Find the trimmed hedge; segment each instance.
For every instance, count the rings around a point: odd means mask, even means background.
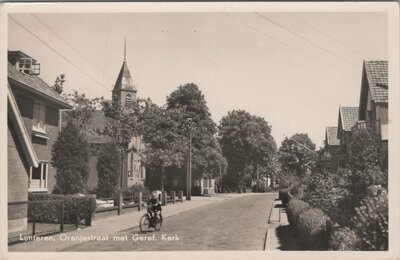
[[[288,219],[290,224],[297,233],[298,230],[298,219],[301,213],[305,212],[306,211],[311,208],[310,207],[309,204],[301,200],[293,198],[293,199],[290,200],[288,204],[287,211]]]
[[[292,196],[290,194],[290,189],[283,189],[279,190],[279,198],[282,202],[283,207],[284,206],[287,206],[289,201],[290,200]]]
[[[298,218],[298,235],[301,239],[300,238],[300,242],[306,249],[317,250],[324,250],[328,248],[328,244],[329,238],[327,230],[327,221],[329,218],[322,210],[318,209],[310,209],[300,214]]]
[[[60,200],[64,201],[64,224],[72,224],[76,223],[77,212],[77,208],[79,205],[79,218],[80,220],[84,219],[86,225],[90,225],[91,221],[94,217],[96,205],[95,196],[89,195],[86,196],[72,195],[50,194],[44,193],[29,193],[28,198],[29,201],[45,201]],[[29,203],[28,210],[28,215],[31,219],[34,217],[36,222],[47,223],[61,223],[61,202],[44,202],[42,203]],[[34,216],[32,216],[33,213],[32,208],[34,207]]]

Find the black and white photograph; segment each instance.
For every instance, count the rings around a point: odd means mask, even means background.
[[[398,5],[393,3],[348,5],[330,9],[322,4],[305,3],[297,9],[286,5],[201,4],[182,3],[180,7],[159,3],[123,3],[29,4],[23,8],[15,3],[3,9],[2,66],[2,116],[7,143],[2,143],[2,207],[5,219],[1,223],[7,253],[36,252],[99,252],[222,251],[253,251],[265,256],[278,253],[282,258],[291,251],[309,252],[378,251],[376,258],[395,259],[399,233],[391,216],[398,218],[398,130],[398,49]]]

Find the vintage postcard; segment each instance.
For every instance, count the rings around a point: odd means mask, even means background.
[[[316,257],[347,259],[399,259],[399,137],[399,11],[396,3],[188,3],[17,3],[1,5],[1,119],[4,124],[1,143],[1,257],[5,259],[76,257],[88,259],[113,257],[149,259],[162,258],[292,259]]]

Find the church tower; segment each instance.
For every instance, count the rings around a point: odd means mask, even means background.
[[[127,65],[126,58],[126,39],[125,37],[124,52],[124,61],[117,79],[112,92],[113,98],[114,100],[114,98],[120,102],[123,108],[124,107],[129,106],[129,104],[134,102],[135,100],[136,102],[136,95],[137,91],[136,86],[134,83]]]

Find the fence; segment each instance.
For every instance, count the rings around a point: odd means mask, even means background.
[[[98,198],[96,201],[96,208],[95,212],[98,213],[105,212],[116,211],[118,215],[122,214],[123,209],[136,208],[140,211],[142,208],[143,202],[148,201],[151,197],[148,195],[143,195],[142,192],[138,192],[135,194],[131,194],[131,196],[124,196],[121,192],[117,198]],[[161,205],[167,205],[167,203],[183,202],[183,191],[177,192],[173,191],[169,193],[165,191],[161,194]],[[101,201],[106,203],[97,204]]]
[[[8,210],[12,211],[13,207],[24,205],[26,206],[27,216],[27,229],[19,232],[12,232],[8,234],[8,243],[11,244],[16,242],[20,242],[19,236],[22,235],[41,236],[53,234],[65,231],[67,225],[69,230],[78,228],[81,223],[80,214],[89,208],[88,216],[85,220],[85,226],[91,226],[92,216],[90,208],[91,208],[90,199],[89,202],[88,208],[82,208],[77,201],[75,209],[76,210],[70,211],[65,210],[65,200],[34,200],[32,201],[24,201],[8,202]],[[69,223],[65,222],[66,215],[69,219]],[[58,206],[53,205],[58,203]]]

